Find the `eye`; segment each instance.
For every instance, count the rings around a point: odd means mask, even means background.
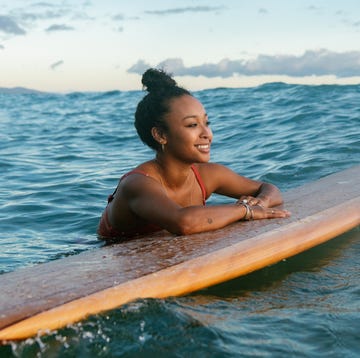
[[[196,123],[192,123],[188,125],[185,127],[194,128],[192,127],[197,127],[198,124]]]

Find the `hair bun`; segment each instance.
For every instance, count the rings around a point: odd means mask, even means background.
[[[149,93],[152,92],[159,92],[163,90],[164,89],[168,89],[168,88],[177,86],[177,84],[175,80],[168,74],[164,71],[160,69],[156,69],[150,68],[143,74],[142,79],[142,83],[145,88]]]

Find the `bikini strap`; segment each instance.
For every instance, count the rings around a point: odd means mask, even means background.
[[[203,205],[205,205],[207,195],[205,186],[200,174],[198,170],[194,164],[192,166],[191,164],[191,169],[192,169],[194,173],[198,183],[201,189],[202,193],[203,201]]]

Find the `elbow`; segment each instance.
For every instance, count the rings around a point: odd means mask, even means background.
[[[272,184],[268,183],[263,183],[260,189],[259,196],[264,197],[265,201],[266,202],[267,202],[269,207],[273,207],[276,206],[281,205],[284,203],[283,198],[281,192],[278,187]]]
[[[282,194],[278,188],[277,189],[278,194],[276,200],[276,205],[280,205],[284,204],[284,202]]]
[[[194,218],[189,216],[190,215],[182,215],[171,228],[167,229],[172,233],[178,235],[189,235],[194,233],[197,232],[195,223],[194,222]]]
[[[284,204],[283,198],[280,196],[276,198],[275,198],[272,200],[271,201],[269,205],[269,207],[274,207],[279,206],[283,204]]]
[[[177,224],[175,229],[174,229],[173,233],[177,235],[189,235],[194,233],[192,226],[185,222],[182,222]]]
[[[275,199],[274,206],[282,205],[284,202],[283,197],[282,199],[281,193],[276,200]]]

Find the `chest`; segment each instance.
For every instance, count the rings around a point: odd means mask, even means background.
[[[182,187],[175,190],[167,188],[165,190],[168,197],[174,201],[179,205],[183,207],[203,205],[203,192],[201,187],[195,178],[193,181]]]

